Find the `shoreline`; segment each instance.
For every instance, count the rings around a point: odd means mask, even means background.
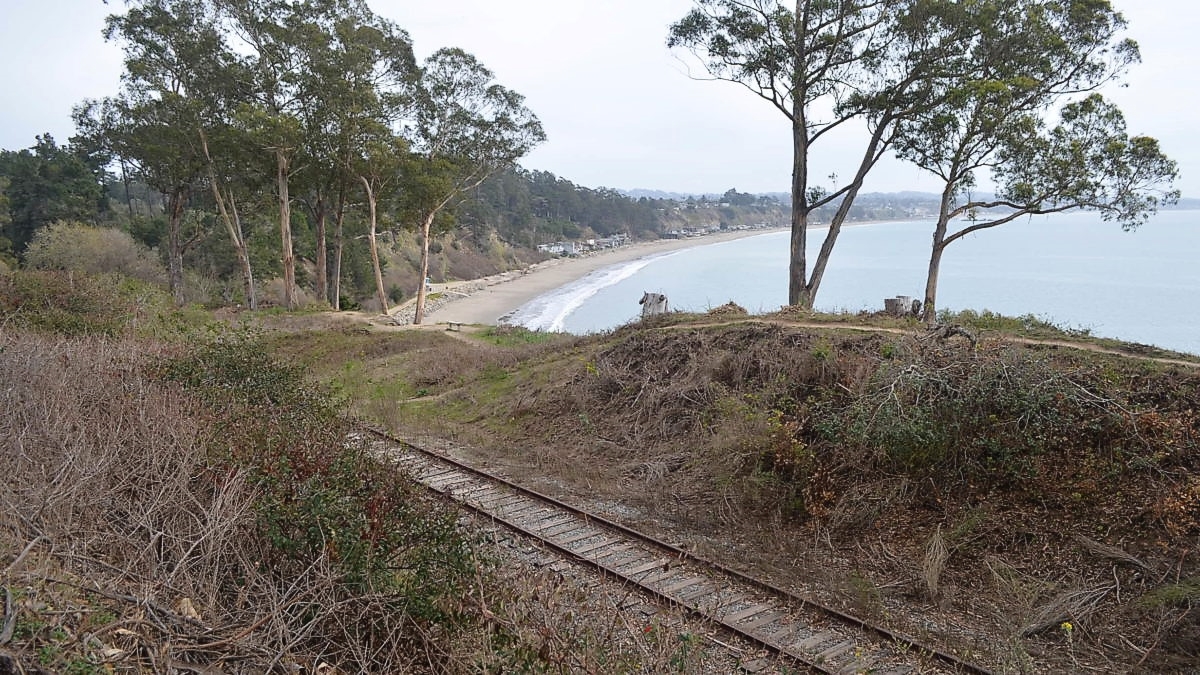
[[[682,239],[665,239],[637,243],[575,258],[555,258],[532,265],[526,268],[468,281],[434,284],[434,292],[460,296],[426,313],[426,320],[431,323],[450,323],[498,325],[503,318],[537,297],[578,280],[599,269],[683,249],[788,231],[787,227],[718,233]]]

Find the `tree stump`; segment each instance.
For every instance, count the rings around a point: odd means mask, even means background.
[[[897,296],[893,298],[887,298],[884,300],[885,308],[885,312],[890,315],[898,317],[904,317],[912,315],[918,305],[912,296]]]

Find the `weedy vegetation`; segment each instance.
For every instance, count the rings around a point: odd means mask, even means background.
[[[421,379],[422,398],[372,402],[382,420],[411,435],[454,439],[462,453],[605,504],[620,503],[630,522],[693,544],[734,565],[749,566],[951,649],[965,650],[1003,670],[1046,667],[1126,669],[1138,664],[1168,670],[1200,656],[1200,609],[1181,584],[1199,571],[1191,554],[1200,542],[1200,492],[1194,477],[1200,466],[1200,371],[1186,365],[1113,355],[1063,347],[1062,342],[1109,349],[1078,331],[1065,331],[1030,317],[1011,319],[985,313],[955,315],[978,340],[930,338],[916,322],[879,317],[780,315],[759,318],[732,314],[658,317],[591,337],[549,341],[549,348],[438,336],[402,367],[368,361],[367,370],[413,383],[417,374],[448,367],[435,355],[453,353],[454,374]],[[951,629],[929,629],[933,616],[958,617],[992,639],[979,640]],[[1142,651],[1109,647],[1104,636],[1118,635]],[[288,339],[287,348],[308,354],[311,337]],[[744,543],[740,548],[711,547],[709,542],[727,537]],[[1075,627],[1067,644],[1061,623]],[[364,336],[388,344],[391,336]]]
[[[708,647],[682,651],[674,642],[657,643],[641,626],[570,621],[575,611],[621,616],[613,597],[576,599],[558,578],[509,572],[452,509],[426,495],[353,436],[345,404],[353,398],[313,381],[303,363],[285,362],[261,330],[196,321],[200,312],[174,313],[160,295],[80,275],[16,272],[1,276],[0,383],[0,469],[7,477],[0,486],[0,577],[5,603],[0,659],[16,672],[165,672],[219,668],[359,672],[552,672],[581,669],[665,670],[674,660],[686,665],[707,657]],[[449,371],[423,374],[432,387],[457,376]],[[341,345],[354,342],[354,334],[337,333]]]

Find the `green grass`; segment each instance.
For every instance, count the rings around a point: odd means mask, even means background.
[[[476,334],[479,339],[494,345],[502,347],[512,347],[533,344],[542,344],[562,339],[569,336],[563,333],[532,331],[522,327],[500,326],[488,327]]]

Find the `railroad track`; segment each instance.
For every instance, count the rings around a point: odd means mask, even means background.
[[[877,675],[906,675],[910,673],[990,673],[983,668],[899,634],[704,559],[626,527],[466,465],[451,458],[414,446],[375,429],[364,428],[359,432],[368,436],[374,453],[399,465],[419,483],[468,509],[496,521],[602,573],[634,585],[664,601],[683,608],[777,654],[796,661],[816,672],[843,675],[868,672]]]

